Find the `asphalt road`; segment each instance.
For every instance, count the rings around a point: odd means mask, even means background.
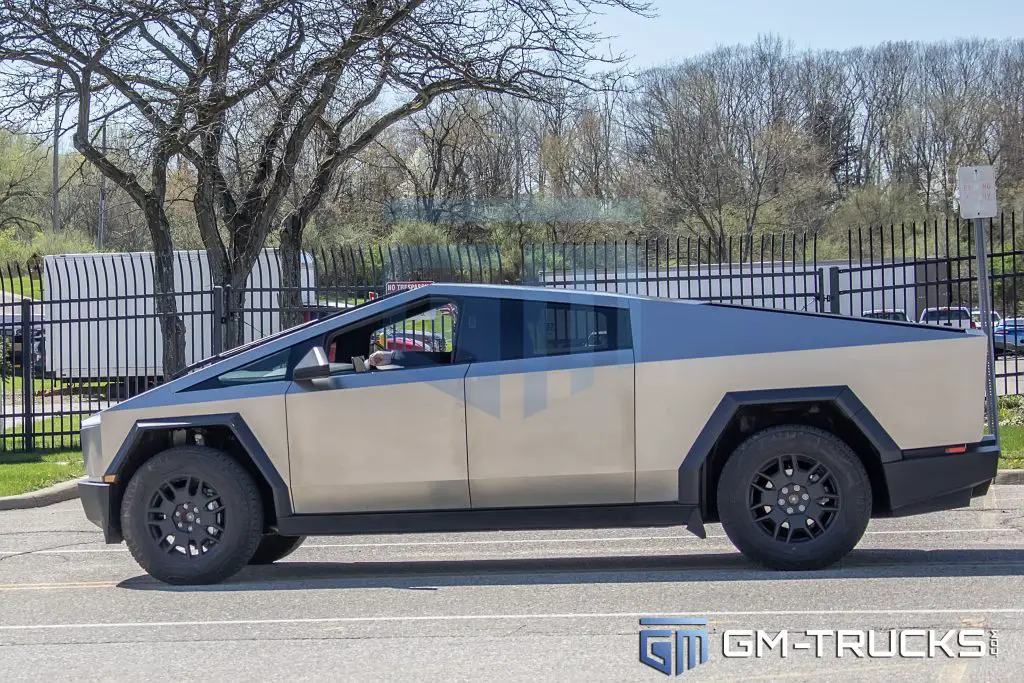
[[[859,548],[838,567],[822,572],[787,574],[761,571],[736,553],[715,524],[704,542],[679,529],[662,529],[316,538],[277,566],[247,569],[229,583],[203,588],[168,587],[143,575],[122,546],[104,546],[75,501],[41,509],[0,513],[0,680],[292,680],[539,681],[548,680],[659,681],[668,677],[638,662],[638,619],[647,616],[707,617],[711,631],[709,661],[681,675],[682,680],[926,680],[931,681],[1018,680],[1024,657],[1024,487],[998,487],[970,509],[905,519],[874,521]],[[807,641],[807,629],[875,629],[883,652],[891,629],[979,628],[996,632],[999,653],[978,658],[896,658],[835,656],[835,640],[825,635],[823,657],[811,651],[767,652],[763,658],[724,658],[721,633],[727,629],[789,630],[790,641]],[[907,639],[913,653],[924,642]]]

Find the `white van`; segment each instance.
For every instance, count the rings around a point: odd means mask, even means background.
[[[68,380],[107,378],[163,377],[162,326],[156,311],[152,252],[125,252],[44,256],[42,266],[44,328],[46,336],[46,374]],[[185,365],[201,360],[213,354],[213,282],[206,251],[178,251],[174,253],[174,278],[178,312],[185,324]],[[280,267],[276,249],[263,249],[247,279],[245,309],[240,318],[246,343],[280,331],[279,299]],[[315,300],[313,258],[303,253],[300,275],[303,306]]]

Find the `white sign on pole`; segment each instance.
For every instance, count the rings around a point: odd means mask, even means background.
[[[386,282],[385,289],[386,294],[391,294],[398,291],[402,291],[419,288],[433,283],[433,281],[391,281]]]
[[[992,298],[989,283],[989,264],[986,252],[986,234],[984,219],[997,217],[998,213],[994,168],[990,166],[958,167],[957,174],[960,209],[960,216],[973,222],[978,279],[978,295],[982,317],[982,326],[988,339],[986,394],[986,416],[990,433],[995,436],[997,443],[999,439],[998,414],[995,386],[994,354],[991,313]]]
[[[996,196],[996,188],[994,168],[990,166],[978,166],[958,167],[957,176],[961,217],[965,219],[994,218],[999,214]]]

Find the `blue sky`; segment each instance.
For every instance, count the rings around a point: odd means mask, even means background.
[[[962,37],[1003,38],[1024,37],[1024,0],[845,0],[838,2],[823,0],[654,0],[660,17],[653,19],[643,19],[624,12],[609,12],[597,19],[594,28],[605,35],[619,35],[611,42],[614,49],[634,55],[633,68],[663,65],[713,49],[717,46],[753,42],[759,34],[773,33],[790,42],[798,49],[815,48],[839,49],[894,40],[936,41]]]

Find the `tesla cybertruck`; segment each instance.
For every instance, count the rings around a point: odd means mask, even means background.
[[[89,417],[80,430],[87,474],[79,486],[84,510],[110,543],[124,542],[145,572],[167,583],[198,584],[224,581],[249,564],[273,563],[297,549],[308,535],[630,527],[683,526],[703,539],[705,523],[720,522],[731,541],[749,559],[778,570],[808,570],[832,565],[856,547],[871,517],[910,515],[960,507],[986,492],[997,472],[998,446],[984,431],[986,336],[975,330],[603,293],[514,286],[433,284],[367,302],[207,359],[171,381]],[[382,345],[384,335],[445,340],[442,345]]]

